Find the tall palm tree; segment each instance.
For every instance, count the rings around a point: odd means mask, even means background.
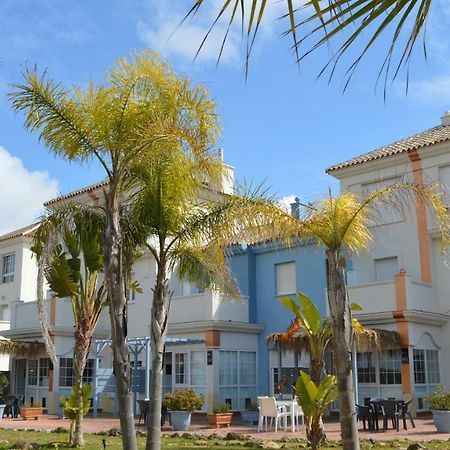
[[[325,2],[310,0],[304,3],[293,0],[283,0],[285,11],[281,18],[286,19],[287,25],[284,35],[291,35],[297,63],[323,45],[331,44],[344,31],[344,38],[339,40],[335,51],[331,51],[331,56],[322,71],[329,69],[332,76],[337,65],[350,48],[356,47],[357,56],[350,64],[346,73],[347,85],[354,71],[370,49],[380,38],[381,34],[392,28],[392,34],[379,75],[384,74],[385,82],[390,78],[395,79],[402,66],[408,66],[417,40],[422,34],[424,42],[424,53],[426,57],[425,42],[425,28],[430,9],[432,5],[432,0],[332,0]],[[248,68],[248,60],[270,0],[223,0],[217,4],[217,13],[210,29],[205,36],[197,53],[200,52],[212,29],[221,20],[228,22],[228,27],[224,35],[218,58],[219,61],[231,27],[237,22],[246,36],[247,46],[246,68]],[[192,0],[193,4],[183,21],[196,14],[203,4],[210,3],[203,0]]]
[[[133,236],[148,249],[155,259],[157,267],[151,315],[152,374],[147,441],[147,449],[156,450],[160,448],[161,431],[160,427],[164,346],[167,333],[168,317],[173,292],[169,286],[169,279],[174,272],[182,279],[223,293],[229,296],[237,296],[238,292],[227,263],[226,246],[241,239],[247,242],[270,237],[274,233],[273,225],[284,212],[260,195],[223,194],[219,191],[222,181],[222,170],[208,171],[191,156],[177,146],[161,143],[161,151],[153,156],[146,165],[139,168],[139,176],[143,187],[137,191],[130,208],[131,221],[135,226]],[[223,163],[214,157],[210,163],[223,167]],[[215,171],[220,177],[212,178]]]
[[[352,364],[351,360],[353,332],[351,310],[344,273],[345,267],[345,255],[360,252],[368,248],[372,239],[372,226],[382,222],[388,208],[399,210],[407,217],[414,208],[415,201],[423,202],[439,225],[441,232],[441,245],[444,250],[450,242],[450,224],[447,208],[437,186],[426,186],[408,183],[397,183],[372,192],[360,200],[356,194],[350,192],[344,193],[337,197],[331,196],[306,207],[304,215],[297,219],[287,216],[279,223],[278,232],[281,239],[309,239],[326,248],[327,259],[327,294],[333,332],[332,342],[335,358],[335,364],[339,395],[342,444],[345,450],[358,450],[359,446],[353,388]]]
[[[102,236],[105,224],[103,217],[93,212],[77,206],[67,206],[57,211],[49,213],[42,221],[34,235],[32,250],[37,257],[40,277],[45,277],[50,288],[58,298],[69,298],[72,304],[75,333],[73,360],[73,388],[77,397],[76,413],[70,435],[70,443],[75,446],[84,446],[83,431],[83,392],[82,388],[83,376],[91,346],[91,342],[102,311],[106,304],[106,292],[104,283],[99,281],[99,277],[103,271],[104,264]],[[42,306],[42,294],[39,292],[40,304],[40,311],[45,310]],[[44,333],[48,334],[45,318],[42,322],[44,329]],[[54,361],[56,356],[52,347],[50,353]],[[42,278],[37,284],[42,287]]]
[[[103,233],[105,276],[110,311],[113,363],[116,380],[123,449],[137,450],[132,403],[131,376],[131,365],[127,340],[127,306],[125,292],[125,275],[121,218],[126,200],[136,187],[137,182],[133,168],[139,163],[143,163],[162,142],[169,142],[187,152],[207,172],[217,169],[217,165],[208,163],[213,159],[211,149],[215,143],[218,127],[214,104],[201,86],[191,86],[188,79],[177,77],[172,68],[156,54],[145,51],[128,58],[120,59],[106,74],[105,83],[97,86],[92,80],[86,89],[75,87],[67,89],[35,69],[25,71],[23,84],[14,85],[9,98],[14,110],[25,114],[24,122],[25,128],[37,134],[51,152],[68,160],[82,163],[95,159],[105,171],[106,181],[99,204],[105,213],[106,227]]]

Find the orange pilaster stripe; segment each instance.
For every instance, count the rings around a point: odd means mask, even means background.
[[[50,304],[50,325],[54,326],[56,322],[56,298],[54,295],[51,299]]]
[[[431,271],[430,256],[428,235],[427,228],[427,220],[425,203],[423,199],[419,198],[416,201],[416,207],[417,225],[419,244],[420,261],[421,271],[421,280],[425,283],[431,283]],[[413,173],[413,180],[415,184],[422,185],[424,184],[422,163],[416,149],[408,151],[408,155],[412,165]]]
[[[99,205],[99,200],[98,196],[97,196],[92,192],[88,191],[87,193],[89,197],[93,202],[93,206],[96,207],[100,206]]]
[[[393,312],[393,317],[396,322],[398,332],[400,336],[400,345],[402,349],[409,349],[409,336],[408,323],[405,318],[403,312],[407,307],[406,278],[406,271],[402,268],[395,278],[396,298],[396,304],[397,310]],[[402,383],[402,388],[403,394],[411,394],[411,386],[410,367],[409,362],[402,363],[401,367]]]

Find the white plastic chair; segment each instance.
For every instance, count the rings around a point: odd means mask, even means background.
[[[275,432],[277,432],[279,423],[284,418],[284,429],[286,432],[287,426],[287,414],[285,406],[277,406],[275,397],[258,397],[259,411],[258,432],[260,432],[264,421],[265,425],[265,431],[267,431],[267,419],[275,419]]]
[[[294,415],[293,413],[294,421],[294,426],[297,431],[300,427],[299,422],[299,418],[301,418],[302,423],[303,427],[305,422],[304,413],[301,406],[300,406],[296,400],[293,400],[293,404],[292,406],[294,409]]]

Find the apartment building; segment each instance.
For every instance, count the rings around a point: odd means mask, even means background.
[[[360,398],[379,397],[414,398],[417,411],[427,409],[425,398],[439,382],[450,388],[450,356],[447,346],[450,335],[450,270],[445,256],[441,254],[439,233],[432,218],[421,201],[417,201],[407,210],[389,210],[381,211],[382,222],[372,228],[374,238],[369,251],[352,256],[351,270],[348,274],[350,300],[360,303],[364,309],[357,317],[368,327],[399,331],[402,350],[377,353],[367,352],[358,355],[358,389]],[[441,117],[441,122],[438,126],[327,168],[327,173],[339,180],[342,192],[351,191],[361,195],[367,194],[380,187],[403,181],[424,184],[441,183],[447,193],[450,185],[450,112]]]

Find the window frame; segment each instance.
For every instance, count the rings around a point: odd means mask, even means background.
[[[295,259],[290,261],[281,262],[275,264],[275,296],[281,296],[292,295],[296,293],[297,289],[297,265]],[[293,283],[293,289],[290,285],[285,289],[280,290],[280,274],[279,272],[282,267],[287,267],[293,266],[293,274],[294,278]]]
[[[226,399],[221,399],[221,391],[225,389],[231,389],[236,391],[236,405],[232,404],[233,399],[232,398],[230,406],[233,411],[245,409],[250,406],[250,403],[254,403],[256,401],[258,381],[258,353],[256,350],[240,349],[241,350],[224,348],[219,350],[219,381],[218,386],[219,396],[221,403],[226,403]],[[221,380],[221,370],[223,365],[221,357],[225,352],[236,353],[236,368],[235,379],[236,383],[223,383],[227,380]],[[255,371],[255,384],[241,384],[242,373],[241,366],[241,353],[253,353],[255,357],[254,363]],[[254,389],[255,394],[255,398],[253,399],[249,397],[245,398],[241,398],[241,391],[251,390]],[[246,401],[250,398],[250,402]]]
[[[13,253],[9,253],[2,255],[2,279],[1,277],[2,284],[10,283],[14,282],[15,278],[15,252],[11,252]],[[10,267],[8,267],[8,258],[12,258],[12,272]]]

